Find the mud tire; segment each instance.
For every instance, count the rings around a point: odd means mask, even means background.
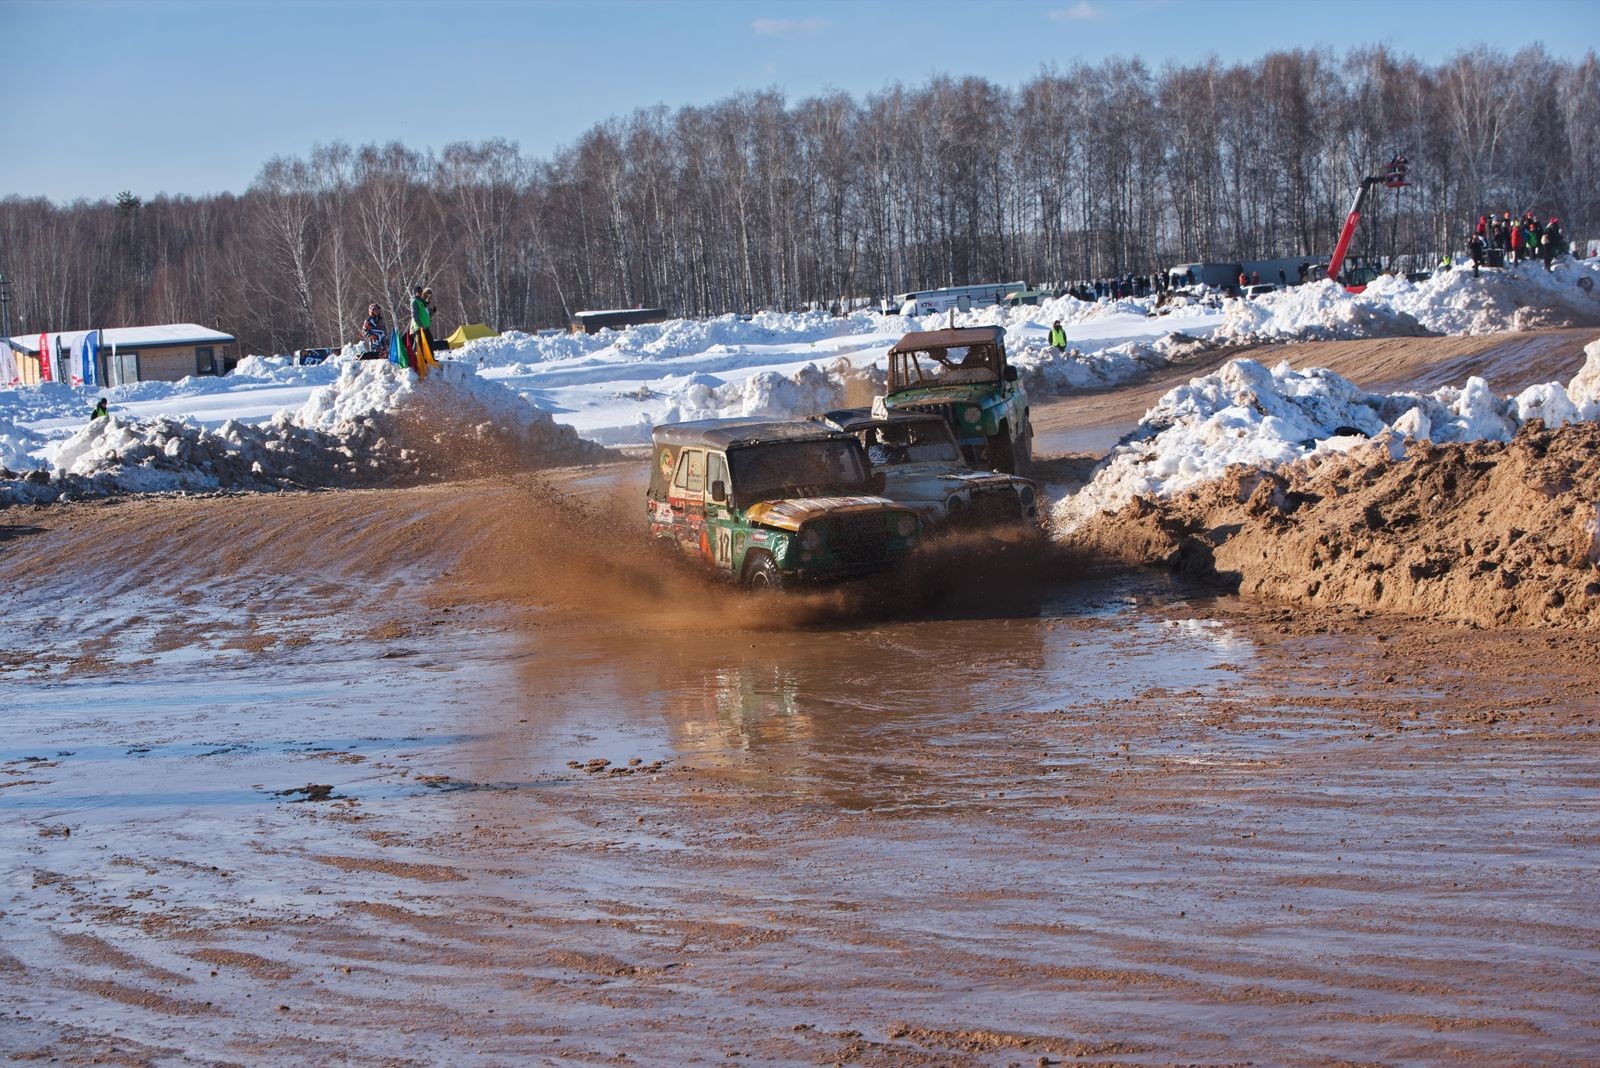
[[[1014,444],[1008,424],[1003,422],[999,428],[999,432],[987,439],[987,455],[989,466],[994,470],[1006,473],[1016,473],[1017,458]]]
[[[779,592],[784,588],[784,576],[771,556],[763,552],[754,555],[746,562],[741,579],[741,585],[748,592],[759,594],[767,594]]]

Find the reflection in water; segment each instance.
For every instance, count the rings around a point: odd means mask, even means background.
[[[727,630],[543,627],[536,633],[537,651],[524,660],[525,687],[555,697],[535,721],[571,742],[577,757],[664,756],[757,790],[818,800],[850,809],[947,805],[975,795],[987,771],[966,754],[1007,733],[1006,714],[1079,704],[1158,685],[1214,689],[1216,663],[1250,655],[1219,628],[1171,626],[1156,613],[1127,614],[1129,600],[1170,605],[1177,592],[1160,577],[1119,575],[1050,591],[1032,616],[1006,618],[907,619],[858,628]]]

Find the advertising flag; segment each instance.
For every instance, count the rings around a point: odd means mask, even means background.
[[[13,343],[10,338],[6,338],[4,347],[0,349],[0,386],[14,386],[20,383],[20,376],[18,364],[13,353]]]
[[[40,375],[40,381],[52,381],[50,351],[48,335],[41,332],[39,345]]]
[[[82,385],[92,389],[98,386],[98,357],[101,334],[99,330],[91,330],[80,340],[78,357],[80,362],[79,376]]]

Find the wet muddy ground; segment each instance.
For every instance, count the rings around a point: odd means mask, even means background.
[[[6,516],[8,558],[39,580],[0,591],[0,857],[0,1052],[62,1062],[729,1064],[1593,1063],[1600,1044],[1599,670],[1584,638],[1449,630],[1345,615],[1253,608],[1146,573],[1090,569],[1040,553],[1013,561],[1026,581],[922,591],[911,611],[826,598],[757,605],[632,559],[594,562],[616,475],[604,472],[559,485],[482,483],[405,491],[137,502]]]

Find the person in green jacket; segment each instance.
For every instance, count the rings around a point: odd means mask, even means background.
[[[90,422],[102,418],[108,418],[109,414],[108,409],[108,399],[102,396],[91,411]]]
[[[431,311],[427,298],[431,294],[431,290],[419,284],[414,287],[412,305],[412,333],[426,332],[430,343],[432,339],[431,330]]]
[[[1049,336],[1049,344],[1058,352],[1064,352],[1066,348],[1066,335],[1060,320],[1055,320],[1052,325]]]

